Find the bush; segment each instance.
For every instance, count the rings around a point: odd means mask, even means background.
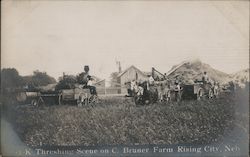
[[[22,77],[19,75],[18,71],[14,68],[5,68],[1,70],[1,88],[3,93],[10,92],[17,88],[19,88],[23,86],[24,85],[24,81]]]

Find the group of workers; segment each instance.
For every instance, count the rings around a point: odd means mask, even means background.
[[[202,78],[203,85],[206,86],[206,85],[211,87],[213,89],[213,93],[216,97],[219,93],[219,83],[215,81],[211,80],[207,73],[208,72],[204,72]]]
[[[145,91],[157,92],[158,93],[158,97],[159,101],[163,101],[164,97],[165,98],[168,100],[170,100],[170,84],[169,80],[165,79],[153,79],[155,78],[151,75],[148,75],[148,79],[143,81],[141,80],[135,80],[135,79],[130,82],[126,82],[125,84],[127,88],[128,96],[134,96],[135,94],[139,95],[143,95]],[[177,83],[175,85],[175,90],[179,89],[180,91],[180,85],[181,84]]]
[[[176,77],[174,83],[172,87],[171,85],[171,81],[166,78],[165,78],[161,80],[154,79],[152,75],[148,75],[148,80],[142,82],[142,81],[133,80],[130,82],[125,83],[127,87],[128,95],[129,96],[134,96],[135,94],[140,95],[142,95],[145,89],[146,90],[151,90],[149,89],[156,86],[157,87],[158,97],[159,101],[163,101],[163,99],[166,99],[168,102],[170,99],[170,90],[173,90],[175,94],[175,97],[178,98],[182,89],[181,82],[183,81],[178,77]],[[203,86],[211,86],[208,88],[212,88],[213,90],[214,95],[218,95],[219,87],[219,83],[211,80],[206,71],[202,75],[202,80],[198,82],[202,82]],[[146,88],[143,85],[143,83],[147,85]]]
[[[149,90],[153,88],[157,87],[158,97],[161,102],[165,97],[168,101],[170,98],[170,88],[171,88],[170,84],[171,84],[169,80],[164,76],[164,79],[160,80],[156,79],[156,81],[152,75],[148,75],[148,80],[144,81],[140,80],[139,81],[134,79],[130,82],[126,82],[125,84],[127,88],[128,96],[134,96],[135,94],[139,95],[143,95],[145,90]],[[78,81],[81,85],[82,88],[86,88],[90,89],[90,93],[97,96],[96,88],[94,85],[94,80],[89,74],[89,66],[85,65],[87,66],[84,66],[84,72],[83,72],[79,75],[79,79]],[[213,91],[215,96],[216,95],[218,94],[219,85],[218,82],[213,82],[209,77],[207,73],[208,72],[204,72],[202,78],[202,82],[204,86],[208,85],[212,86]],[[176,77],[175,79],[174,86],[173,88],[176,94],[179,94],[182,89],[181,86],[181,80]]]

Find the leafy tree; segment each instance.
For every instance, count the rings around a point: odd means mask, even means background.
[[[74,88],[76,83],[77,83],[77,80],[75,76],[71,75],[64,75],[63,77],[59,78],[59,81],[55,88],[55,90],[66,89],[70,89]]]
[[[28,84],[34,86],[34,87],[45,86],[49,84],[56,83],[56,81],[53,77],[49,76],[46,72],[41,72],[37,70],[32,73],[34,74],[30,76],[26,76],[24,77],[26,84]]]
[[[5,68],[1,70],[1,87],[3,91],[6,91],[8,89],[15,89],[20,87],[24,85],[24,81],[23,78],[19,75],[18,71],[14,68]]]

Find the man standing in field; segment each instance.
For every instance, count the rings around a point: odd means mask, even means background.
[[[206,84],[210,82],[209,76],[208,76],[206,71],[205,71],[202,77],[202,80],[204,84]]]
[[[219,93],[219,83],[218,82],[214,82],[213,88],[213,92],[215,97],[218,97]]]
[[[131,83],[132,82],[125,82],[125,86],[127,90],[127,95],[125,96],[130,97],[132,96]]]
[[[177,80],[175,80],[175,85],[174,89],[175,93],[175,99],[176,101],[180,101],[181,97],[181,89],[180,82]]]
[[[163,102],[166,97],[168,89],[167,91],[167,83],[166,82],[168,81],[164,80],[162,81],[156,82],[158,94],[158,98],[160,102]]]
[[[169,80],[165,80],[164,82],[163,80],[162,94],[162,99],[166,100],[167,102],[170,101],[170,84]]]
[[[207,74],[207,72],[205,71],[202,77],[202,80],[204,89],[206,89],[208,91],[212,86],[212,81]]]
[[[133,97],[136,91],[136,81],[134,80],[131,81],[131,87],[132,95]]]

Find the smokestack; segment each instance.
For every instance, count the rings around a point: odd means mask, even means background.
[[[123,72],[122,71],[121,64],[119,60],[119,73]]]
[[[63,72],[63,81],[65,78],[65,72]]]
[[[118,72],[121,73],[122,71],[121,65],[120,61],[116,61],[116,63],[118,66]]]

